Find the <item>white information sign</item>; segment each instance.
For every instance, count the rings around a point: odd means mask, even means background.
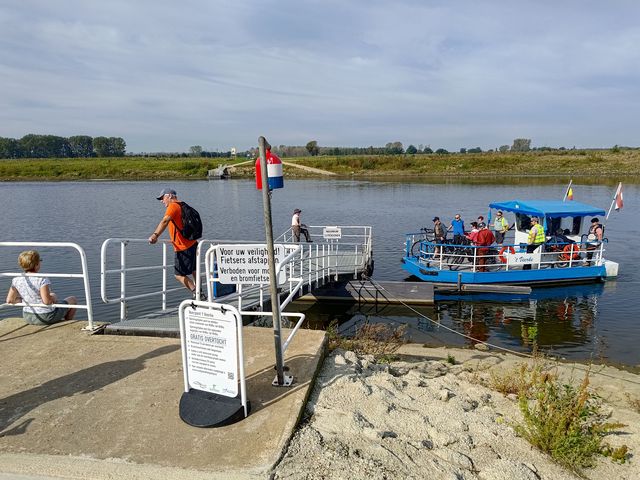
[[[184,369],[187,373],[188,386],[196,389],[229,397],[235,397],[238,393],[238,346],[236,321],[242,321],[236,318],[236,309],[225,309],[224,313],[220,310],[201,307],[192,308],[187,306],[184,311],[184,333],[183,346],[186,350]]]
[[[269,279],[268,256],[266,245],[254,244],[232,244],[228,245],[219,245],[217,252],[217,275],[221,284],[248,284],[253,285],[260,284],[265,285],[269,284]],[[282,263],[287,254],[287,250],[294,247],[289,248],[282,244],[274,244],[274,250],[276,263]],[[278,284],[283,284],[286,280],[286,272],[281,270],[278,280]]]
[[[341,228],[336,226],[328,226],[323,228],[323,238],[326,240],[341,239],[342,235],[341,232]]]
[[[541,253],[538,251],[533,253],[522,253],[506,254],[507,262],[510,267],[518,266],[522,266],[527,264],[531,264],[536,265],[540,263],[541,259]]]

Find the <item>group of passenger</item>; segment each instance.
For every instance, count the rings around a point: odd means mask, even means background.
[[[464,222],[460,214],[456,214],[448,227],[445,229],[439,217],[433,217],[434,229],[434,235],[436,243],[445,243],[446,233],[450,231],[453,233],[453,244],[464,244],[469,242],[473,245],[480,246],[491,245],[495,242],[499,245],[503,245],[505,234],[510,228],[508,223],[504,217],[502,211],[498,211],[493,224],[493,233],[485,223],[483,215],[479,215],[476,221],[470,223],[471,229],[467,232]]]
[[[455,215],[449,226],[445,229],[439,217],[433,217],[435,244],[446,244],[446,232],[452,231],[453,235],[452,243],[456,245],[468,243],[483,248],[478,248],[476,254],[478,258],[479,271],[486,271],[486,258],[489,253],[489,247],[493,245],[502,246],[506,235],[510,228],[509,224],[502,211],[498,209],[493,225],[493,232],[488,227],[482,215],[478,216],[477,221],[471,222],[471,229],[467,232],[460,214]],[[531,224],[527,240],[526,253],[533,253],[546,242],[546,234],[543,226],[538,217],[534,216],[530,220]],[[585,264],[590,265],[594,252],[602,242],[604,229],[595,216],[591,221],[586,248],[587,252]],[[527,270],[531,269],[531,264],[525,264],[522,269]],[[435,254],[439,254],[440,248],[436,245]],[[567,238],[564,234],[562,238]]]

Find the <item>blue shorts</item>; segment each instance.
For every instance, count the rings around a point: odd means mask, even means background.
[[[62,307],[56,307],[53,311],[44,313],[23,312],[23,318],[28,324],[37,325],[50,325],[56,323],[61,322],[68,311],[68,308]],[[58,302],[60,304],[68,304],[67,300],[63,300]]]
[[[192,273],[196,271],[196,255],[198,243],[196,241],[192,246],[185,250],[175,252],[175,256],[174,269],[175,275],[182,276],[187,276],[192,275]]]

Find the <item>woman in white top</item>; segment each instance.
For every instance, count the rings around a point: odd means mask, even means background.
[[[7,295],[6,302],[11,304],[24,303],[28,306],[23,307],[23,317],[27,323],[38,325],[48,325],[65,320],[71,320],[75,316],[76,308],[55,307],[50,306],[57,303],[73,305],[77,304],[77,299],[72,296],[66,298],[62,301],[58,302],[56,294],[50,290],[51,281],[47,277],[33,276],[21,276],[13,278],[11,286]],[[42,261],[38,252],[34,250],[21,252],[18,258],[18,265],[27,273],[39,273]]]

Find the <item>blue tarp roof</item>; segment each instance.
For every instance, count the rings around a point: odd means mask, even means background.
[[[556,217],[579,216],[602,215],[606,214],[604,210],[590,205],[574,201],[535,200],[528,201],[513,200],[502,202],[494,202],[489,205],[490,208],[513,212],[523,213],[529,215],[534,215],[542,217]]]

